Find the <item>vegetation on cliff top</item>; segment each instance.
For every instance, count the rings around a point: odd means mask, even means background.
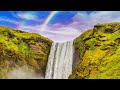
[[[75,39],[74,42],[75,49],[79,52],[79,59],[80,59],[78,64],[74,69],[72,73],[69,78],[72,79],[115,79],[120,78],[120,23],[108,23],[106,24],[99,24],[94,26],[94,28],[85,32]]]
[[[26,68],[24,69],[31,68],[37,72],[43,72],[43,74],[46,67],[47,62],[49,53],[50,52],[50,48],[52,43],[52,41],[47,38],[44,37],[38,34],[34,33],[30,33],[18,30],[14,30],[8,27],[6,27],[0,26],[0,78],[7,78],[7,73],[12,70],[17,69],[23,66]]]

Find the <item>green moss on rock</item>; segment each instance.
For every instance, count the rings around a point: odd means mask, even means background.
[[[50,49],[52,42],[52,41],[47,38],[44,37],[38,34],[34,33],[30,33],[18,30],[14,30],[8,27],[6,27],[0,26],[0,78],[7,78],[7,73],[14,69],[20,68],[20,67],[24,66],[28,68],[32,68],[34,70],[38,72],[40,72],[44,73],[45,71],[46,66]]]
[[[85,32],[74,40],[74,44],[75,48],[79,53],[79,59],[80,59],[78,64],[74,69],[72,73],[69,78],[72,79],[115,79],[119,78],[120,80],[120,23],[108,23],[106,24],[102,24],[94,25],[96,26],[92,29]]]

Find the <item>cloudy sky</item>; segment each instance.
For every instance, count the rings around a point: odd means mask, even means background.
[[[57,11],[57,13],[53,15],[47,24],[45,29],[42,32],[41,29],[42,29],[45,22],[48,18],[52,12],[56,12],[54,11],[0,11],[0,26],[7,26],[14,29],[17,29],[29,32],[33,32],[38,33],[53,40],[53,41],[60,42],[68,41],[72,40],[78,36],[83,32],[94,27],[95,24],[100,23],[118,22],[120,22],[120,11]]]

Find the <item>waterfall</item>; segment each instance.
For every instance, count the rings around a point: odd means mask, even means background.
[[[56,42],[52,43],[50,54],[49,56],[46,70],[45,79],[68,79],[69,76],[72,72],[73,56],[74,52],[73,45],[73,41],[67,41],[69,42],[61,43]]]

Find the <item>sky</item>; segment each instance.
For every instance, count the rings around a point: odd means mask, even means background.
[[[18,30],[26,31],[27,32],[38,33],[43,36],[47,37],[56,42],[63,42],[70,41],[74,39],[82,33],[89,29],[93,28],[95,24],[114,22],[120,22],[120,11],[0,11],[0,26],[7,26],[13,29]]]

